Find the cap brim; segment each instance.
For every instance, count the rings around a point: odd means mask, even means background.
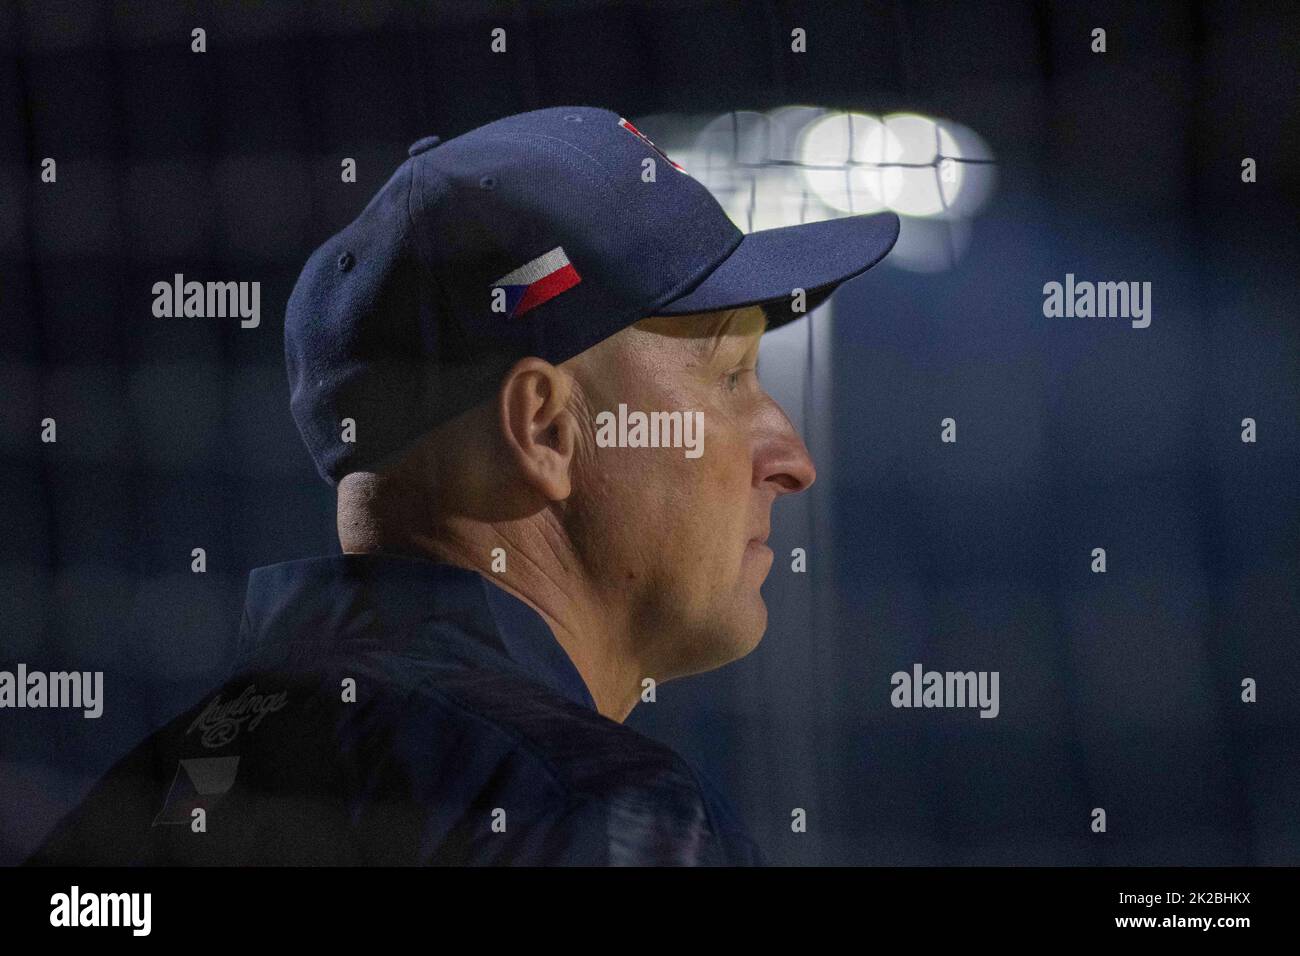
[[[805,313],[824,301],[840,284],[872,268],[890,251],[899,236],[900,219],[891,211],[794,225],[753,232],[744,236],[734,251],[690,291],[654,310],[657,315],[686,315],[762,304],[768,312],[770,329],[802,315],[791,310],[792,293],[796,288],[806,290]]]

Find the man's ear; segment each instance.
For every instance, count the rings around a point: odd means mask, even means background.
[[[569,409],[572,380],[568,373],[539,358],[530,357],[518,361],[507,374],[498,392],[498,418],[506,448],[524,480],[548,501],[566,500],[571,492],[571,470],[577,446],[577,425]]]

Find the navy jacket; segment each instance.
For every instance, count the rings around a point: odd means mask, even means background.
[[[580,675],[540,615],[482,575],[427,560],[390,555],[337,555],[258,568],[250,576],[236,676],[140,744],[108,773],[27,862],[35,864],[148,865],[493,865],[742,865],[767,863],[720,795],[674,751],[599,714]]]

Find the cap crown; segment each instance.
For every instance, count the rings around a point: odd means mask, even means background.
[[[373,467],[426,432],[490,396],[511,364],[530,354],[557,363],[578,354],[691,289],[734,251],[744,236],[709,192],[614,112],[590,107],[555,107],[506,117],[440,144],[433,136],[423,139],[354,221],[323,244],[309,259],[289,299],[285,324],[285,347],[293,416],[322,476],[333,483],[350,471]],[[354,420],[353,442],[344,441],[343,419]],[[654,160],[654,181],[645,181],[646,159]]]

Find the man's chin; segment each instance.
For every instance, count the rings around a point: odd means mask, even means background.
[[[689,660],[682,661],[682,668],[674,677],[687,676],[709,672],[741,659],[751,653],[760,643],[767,627],[767,607],[756,589],[744,597],[744,606],[734,610],[726,627],[710,629],[688,645],[693,651]]]
[[[755,620],[750,630],[750,637],[745,643],[740,657],[746,656],[758,647],[767,629],[768,617],[768,611],[761,593],[755,595]]]
[[[747,596],[746,605],[725,635],[721,635],[716,645],[719,650],[719,660],[711,669],[739,660],[747,656],[757,648],[765,634],[768,618],[767,607],[760,593],[756,589]]]
[[[754,632],[752,637],[737,647],[737,653],[730,659],[733,661],[739,660],[747,656],[755,650],[761,642],[763,636],[766,628],[766,616],[764,616],[764,622],[762,627],[757,628]]]

